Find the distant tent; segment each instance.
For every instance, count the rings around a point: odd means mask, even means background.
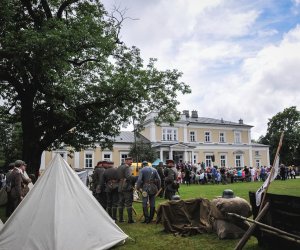
[[[115,223],[92,195],[88,189],[73,170],[59,154],[57,154],[46,169],[42,177],[40,177],[34,186],[4,225],[0,233],[0,250],[7,250],[15,249],[26,250],[45,249],[58,250],[90,250],[107,249],[123,241],[128,237]]]
[[[155,167],[159,165],[159,162],[163,162],[159,159],[156,159],[152,164],[153,167]]]

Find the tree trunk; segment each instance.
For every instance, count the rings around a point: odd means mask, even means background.
[[[23,135],[23,159],[27,165],[27,169],[26,170],[28,174],[34,174],[37,178],[39,174],[39,172],[41,161],[41,156],[43,151],[37,141],[29,140],[29,142],[25,135],[24,137]]]
[[[38,175],[41,161],[41,157],[43,150],[41,146],[40,140],[41,138],[39,132],[39,128],[35,124],[35,119],[33,109],[34,91],[29,92],[23,95],[21,99],[22,104],[21,113],[23,145],[23,151],[22,153],[23,159],[27,165],[27,170],[26,170],[28,174],[33,174],[37,177]]]

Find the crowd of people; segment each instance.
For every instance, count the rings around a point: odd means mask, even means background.
[[[202,165],[204,164],[193,165],[185,163],[177,164],[176,168],[178,173],[177,181],[181,184],[187,184],[185,185],[196,184],[208,184],[206,183],[218,184],[223,183],[221,184],[233,183],[238,181],[245,182],[261,181],[265,181],[271,170],[271,166],[251,167],[229,168],[213,166],[206,167]],[[296,168],[293,166],[286,166],[282,163],[279,167],[279,170],[277,178],[283,180],[296,178]]]

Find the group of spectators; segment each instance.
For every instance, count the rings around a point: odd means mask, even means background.
[[[268,166],[254,167],[232,168],[219,167],[215,166],[210,167],[206,167],[202,165],[193,165],[186,163],[179,163],[176,167],[178,174],[177,180],[179,183],[188,185],[193,184],[208,184],[206,183],[218,184],[223,183],[221,184],[233,183],[238,181],[245,182],[261,181],[265,181],[271,169],[271,166],[267,167]],[[286,166],[281,164],[279,168],[277,179],[285,180],[291,178],[296,178],[296,168],[293,166]]]

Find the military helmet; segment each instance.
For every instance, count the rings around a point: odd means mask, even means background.
[[[171,198],[171,200],[180,200],[180,196],[178,195],[173,195]]]
[[[234,192],[230,189],[226,189],[223,191],[222,198],[234,198],[235,197]]]

